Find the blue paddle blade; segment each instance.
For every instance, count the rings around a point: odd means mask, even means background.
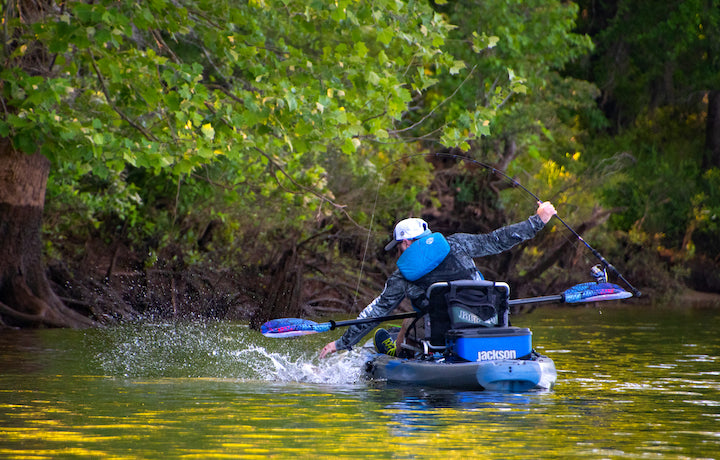
[[[267,337],[278,338],[293,337],[329,331],[331,328],[331,323],[323,323],[319,324],[309,320],[297,318],[284,318],[271,320],[263,324],[260,329],[262,334]]]
[[[631,293],[626,291],[616,284],[608,283],[600,283],[590,282],[577,285],[567,290],[563,293],[565,302],[570,303],[591,302],[595,301],[618,300],[632,297]]]

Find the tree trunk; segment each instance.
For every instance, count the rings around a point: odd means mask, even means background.
[[[284,250],[278,261],[274,263],[270,269],[270,282],[267,286],[265,298],[262,302],[262,308],[259,314],[252,318],[250,326],[258,329],[262,323],[272,318],[292,317],[299,316],[301,312],[301,303],[303,268],[298,256],[298,248],[296,244],[288,249]]]
[[[41,228],[46,186],[49,172],[49,161],[41,154],[27,155],[16,151],[8,139],[0,139],[0,325],[19,327],[85,327],[95,324],[90,319],[65,306],[52,290],[46,276],[42,260]]]
[[[720,91],[717,90],[708,92],[708,106],[706,126],[706,154],[704,157],[703,168],[708,169],[712,167],[720,167]]]

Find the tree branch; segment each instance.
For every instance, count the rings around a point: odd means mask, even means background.
[[[349,221],[353,223],[355,226],[364,231],[369,231],[369,229],[365,228],[353,219],[346,210],[347,206],[338,204],[326,196],[309,187],[304,186],[296,181],[278,164],[267,154],[257,147],[253,147],[270,162],[270,164],[283,174],[294,186],[301,190],[314,196],[324,202],[328,203],[341,212],[347,217]],[[282,185],[276,177],[277,184],[282,187]]]
[[[120,117],[143,135],[147,140],[158,142],[159,140],[149,132],[144,129],[144,128],[133,121],[118,108],[113,102],[103,77],[98,67],[92,50],[89,50],[92,65],[107,101],[110,106]]]
[[[434,112],[438,109],[444,104],[455,96],[455,95],[471,76],[474,72],[477,66],[476,64],[470,71],[467,76],[457,87],[450,96],[446,98],[437,105],[427,114],[417,122],[408,127],[398,130],[389,131],[389,135],[390,133],[395,135],[412,129],[421,124],[427,119],[434,114]]]

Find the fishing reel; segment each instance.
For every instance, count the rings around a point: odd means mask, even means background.
[[[599,285],[601,283],[606,283],[608,280],[606,267],[599,264],[591,267],[591,274]]]

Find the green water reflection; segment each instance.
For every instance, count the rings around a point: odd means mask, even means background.
[[[324,334],[289,340],[269,340],[239,324],[130,325],[87,331],[4,331],[0,337],[0,458],[402,458],[716,458],[720,449],[720,313],[716,310],[645,309],[609,308],[543,309],[515,318],[515,324],[532,327],[535,347],[555,360],[559,372],[557,388],[550,392],[516,394],[484,392],[464,392],[372,385],[360,380],[361,353],[344,354],[322,362],[316,359],[316,350],[334,335]]]

